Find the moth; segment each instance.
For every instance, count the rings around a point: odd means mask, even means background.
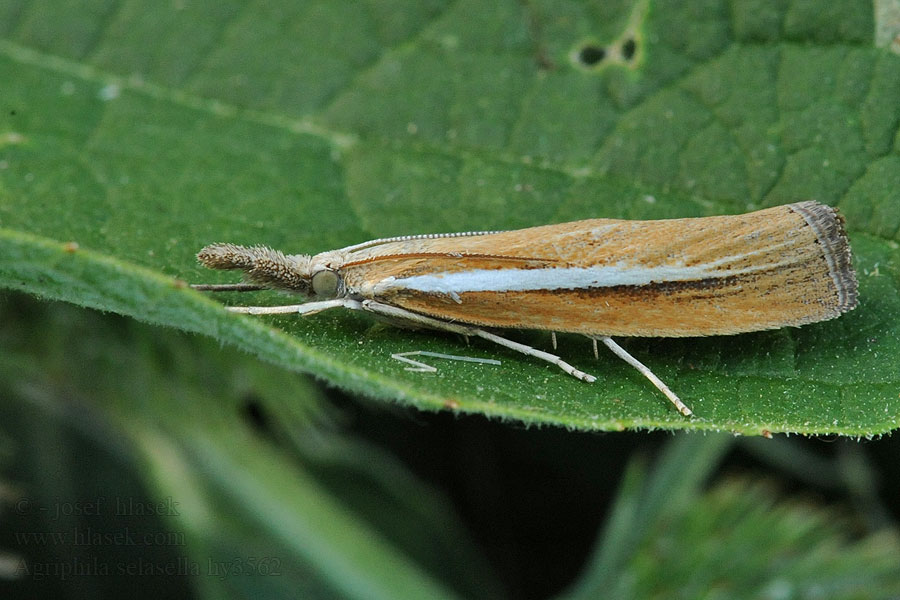
[[[685,417],[693,412],[652,372],[611,338],[616,337],[679,337],[728,335],[802,325],[831,319],[857,307],[858,286],[843,220],[835,209],[811,200],[735,215],[646,221],[594,219],[515,230],[415,235],[378,239],[315,255],[286,254],[268,247],[219,243],[206,246],[197,255],[199,262],[210,269],[236,269],[244,272],[246,283],[193,286],[206,291],[276,289],[299,295],[307,301],[294,305],[228,307],[228,311],[258,315],[291,313],[310,315],[332,308],[360,309],[403,324],[483,338],[505,347],[551,363],[577,378],[591,383],[596,379],[555,355],[501,336],[499,330],[526,329],[583,334],[603,344],[649,379]]]

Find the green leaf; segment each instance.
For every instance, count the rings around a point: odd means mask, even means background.
[[[596,597],[619,581],[628,564],[653,533],[655,528],[670,515],[682,513],[697,499],[701,487],[710,474],[718,465],[722,456],[733,443],[734,437],[721,434],[708,436],[683,436],[669,443],[652,476],[648,476],[643,459],[633,459],[621,485],[603,533],[585,574],[571,592],[571,598],[585,598]]]
[[[660,459],[650,472],[640,460],[633,462],[621,486],[603,536],[581,579],[564,597],[572,599],[605,597],[628,598],[789,598],[880,599],[895,598],[900,591],[900,566],[896,560],[900,547],[900,540],[895,529],[884,529],[860,538],[849,518],[813,503],[781,499],[775,486],[763,480],[726,479],[704,493],[700,487],[729,445],[729,439],[721,435],[702,436],[682,436],[667,444]]]
[[[86,563],[79,580],[109,591],[134,583],[122,573],[123,566],[148,569],[179,569],[187,584],[216,598],[239,588],[242,597],[404,598],[469,596],[496,597],[499,587],[448,501],[380,450],[338,433],[315,386],[293,374],[250,359],[205,338],[190,337],[56,303],[37,304],[6,293],[0,301],[4,360],[0,365],[0,450],[0,467],[17,485],[0,486],[18,507],[23,499],[36,509],[25,514],[20,510],[2,523],[3,539],[13,541],[21,592],[41,584],[36,569]],[[124,544],[107,541],[80,545],[70,537],[55,545],[22,543],[22,532],[52,535],[75,531],[143,535],[170,543]],[[148,519],[126,519],[116,503],[120,499],[136,499],[136,504],[168,502],[166,514],[140,514]],[[106,503],[100,510],[58,516],[37,510],[42,506],[75,506],[102,497]],[[253,430],[240,416],[249,401],[258,405],[270,424]],[[48,336],[27,335],[34,321],[47,325]],[[64,582],[59,573],[44,573],[47,579]]]
[[[900,412],[900,301],[898,295],[900,57],[874,45],[873,7],[853,2],[728,3],[723,1],[582,3],[500,1],[339,3],[324,1],[272,4],[254,12],[229,3],[97,5],[0,2],[0,285],[209,335],[288,368],[315,374],[349,390],[430,409],[446,408],[532,422],[588,429],[666,428],[871,435],[896,429]],[[386,235],[520,227],[592,217],[657,218],[733,213],[812,197],[840,207],[847,217],[861,283],[861,307],[838,320],[802,328],[724,338],[628,341],[627,348],[671,386],[696,412],[695,419],[683,419],[639,374],[607,354],[593,364],[588,342],[563,335],[562,358],[601,377],[593,386],[576,381],[548,365],[478,342],[467,348],[451,335],[390,330],[361,315],[323,314],[307,318],[250,319],[226,314],[201,296],[173,282],[228,282],[228,275],[202,271],[192,257],[201,246],[216,241],[271,245],[291,252],[318,252]],[[502,359],[503,366],[442,363],[436,375],[406,372],[389,354],[413,349]],[[548,335],[514,332],[514,338],[547,349]],[[223,298],[231,303],[284,302],[265,296]],[[585,63],[586,47],[604,49],[603,61]],[[81,251],[65,253],[65,242],[76,242]]]

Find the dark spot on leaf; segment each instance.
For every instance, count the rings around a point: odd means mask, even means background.
[[[261,403],[257,398],[250,396],[243,401],[241,408],[241,414],[243,418],[252,429],[258,433],[265,435],[270,433],[270,423],[269,417]]]
[[[632,38],[625,41],[622,47],[622,55],[625,60],[630,61],[633,59],[636,53],[637,47],[636,41]]]
[[[580,51],[578,56],[581,63],[587,66],[594,66],[606,58],[606,51],[604,48],[592,45],[585,45]]]
[[[10,110],[9,114],[11,115],[9,116],[15,116],[16,114],[16,110]]]

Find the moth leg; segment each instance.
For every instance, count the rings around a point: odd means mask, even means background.
[[[417,354],[416,352],[408,352],[406,353],[396,353],[391,355],[391,358],[405,363],[411,365],[411,366],[405,368],[405,370],[414,372],[437,373],[437,368],[422,362],[408,358],[408,355]]]
[[[508,339],[478,328],[448,322],[422,315],[400,308],[371,300],[365,300],[361,303],[363,309],[379,314],[398,319],[411,321],[433,329],[448,331],[460,334],[480,337],[521,353],[549,362],[559,367],[565,372],[581,380],[588,382],[594,382],[596,377],[581,371],[564,361],[560,357]]]
[[[408,358],[411,356],[423,356],[443,359],[494,365],[499,365],[502,363],[498,360],[454,355],[420,350],[421,351],[414,351],[392,354],[390,358],[412,365],[406,368],[407,371],[432,373],[437,372],[437,368],[422,362]]]
[[[226,308],[229,312],[256,315],[271,314],[291,314],[308,315],[318,313],[328,309],[341,307],[356,310],[362,310],[363,308],[360,302],[351,299],[343,298],[294,305],[272,306],[230,306]]]
[[[690,416],[694,413],[671,391],[671,389],[654,374],[642,363],[635,358],[608,336],[601,336],[592,339],[601,341],[615,354],[633,367],[646,377],[653,385],[663,393],[684,416]]]
[[[596,381],[596,377],[577,369],[557,356],[537,349],[533,347],[510,340],[484,330],[477,329],[473,329],[472,334],[494,342],[500,345],[522,353],[526,355],[538,358],[560,367],[565,372],[579,379],[590,383]]]

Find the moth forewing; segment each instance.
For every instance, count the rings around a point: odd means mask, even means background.
[[[849,245],[833,209],[811,201],[763,210],[744,215],[655,221],[632,221],[597,219],[466,238],[415,240],[383,244],[349,256],[342,273],[348,292],[434,317],[486,327],[540,329],[598,335],[674,337],[730,334],[800,325],[832,318],[856,306],[856,280],[849,262]]]
[[[251,283],[312,295],[311,304],[236,310],[240,312],[309,314],[334,307],[365,310],[427,327],[478,336],[557,365],[588,382],[593,378],[552,355],[500,337],[483,329],[535,329],[579,333],[600,340],[651,380],[686,415],[691,411],[643,365],[612,341],[609,336],[681,337],[731,334],[793,326],[831,319],[857,306],[857,284],[842,219],[829,207],[810,200],[740,215],[648,221],[593,219],[513,231],[414,236],[373,241],[313,256],[287,255],[263,247],[249,248],[222,243],[207,247],[197,256],[207,267],[243,269]]]

